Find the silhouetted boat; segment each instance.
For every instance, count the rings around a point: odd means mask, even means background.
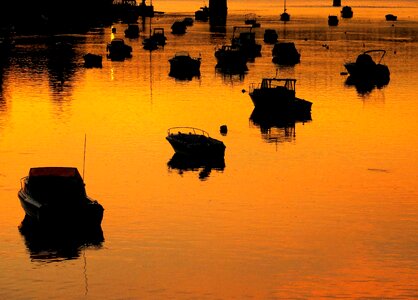
[[[29,175],[21,179],[21,188],[18,193],[18,197],[22,207],[29,218],[38,224],[47,226],[68,227],[99,226],[102,220],[104,210],[101,204],[87,196],[84,182],[77,169],[72,167],[37,167],[30,169]]]
[[[386,22],[387,21],[397,21],[397,16],[396,16],[392,14],[389,14],[385,15]]]
[[[280,20],[284,22],[290,21],[290,16],[287,12],[286,5],[286,0],[284,0],[284,8],[283,12],[280,16]]]
[[[244,21],[246,25],[250,25],[255,28],[259,27],[261,26],[259,22],[257,22],[256,14],[252,13],[245,15],[245,21]]]
[[[263,78],[260,84],[251,84],[249,94],[254,105],[259,109],[269,109],[293,116],[297,116],[299,114],[305,114],[310,113],[312,104],[312,102],[302,99],[296,97],[295,93],[296,79],[280,78]]]
[[[202,21],[208,21],[209,17],[209,8],[206,6],[202,6],[204,7],[200,7],[200,9],[196,11],[195,12],[195,20]]]
[[[125,32],[125,37],[130,38],[138,38],[139,36],[140,30],[138,25],[136,24],[129,24],[127,28],[125,29],[124,34]]]
[[[340,7],[341,5],[341,0],[333,0],[333,6],[336,7]]]
[[[247,59],[253,59],[256,57],[261,56],[261,51],[262,45],[256,42],[255,32],[252,31],[253,27],[251,26],[233,26],[233,34],[231,40],[231,45],[237,47],[246,55]]]
[[[208,133],[204,130],[192,127],[174,127],[169,129],[166,138],[176,153],[184,155],[192,156],[209,157],[223,157],[225,152],[225,146],[223,142],[216,139],[210,137]]]
[[[273,29],[266,29],[265,28],[264,35],[263,39],[265,43],[273,44],[277,42],[278,38],[278,33]]]
[[[247,63],[247,58],[245,54],[241,51],[239,47],[231,45],[224,45],[215,51],[215,56],[217,60],[216,68],[220,69],[223,73],[238,74],[242,74],[248,70]]]
[[[153,29],[153,34],[151,35],[151,39],[155,40],[159,46],[164,46],[166,43],[167,37],[166,37],[164,32],[164,28],[158,27]]]
[[[371,82],[375,82],[377,84],[388,84],[390,77],[390,72],[388,66],[381,63],[386,53],[385,50],[378,49],[376,50],[369,50],[364,52],[358,56],[355,62],[349,62],[344,64],[344,65],[352,79]],[[380,54],[380,57],[377,63],[375,62],[370,54],[375,54],[373,53]]]
[[[200,72],[201,58],[199,57],[191,57],[189,53],[185,51],[175,53],[173,57],[169,59],[170,67],[170,71],[169,75],[173,77],[180,78],[191,78],[195,76],[199,76]]]
[[[149,37],[144,39],[142,43],[145,50],[149,50],[150,51],[155,50],[159,48],[159,46],[164,46],[166,42],[166,38],[164,34],[164,28],[154,28],[152,35],[151,32],[152,27],[151,22],[152,18],[150,18],[149,33],[150,33]]]
[[[341,11],[341,17],[344,18],[352,18],[353,16],[353,12],[351,7],[349,6],[344,6]]]
[[[176,21],[172,24],[171,29],[173,34],[182,34],[186,33],[186,24],[182,21]]]
[[[339,22],[338,16],[334,15],[330,15],[329,17],[328,15],[328,25],[331,26],[337,26]]]
[[[126,58],[130,58],[131,57],[132,47],[126,44],[125,43],[123,39],[119,38],[114,38],[107,46],[106,50],[108,51],[107,57],[111,59],[112,60],[122,61]]]
[[[84,66],[87,68],[101,68],[102,66],[102,56],[97,54],[88,53],[83,56],[84,62]]]
[[[280,65],[294,65],[300,62],[300,54],[297,50],[294,43],[292,42],[280,42],[275,44],[272,50],[273,62]]]

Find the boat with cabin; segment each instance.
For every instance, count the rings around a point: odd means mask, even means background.
[[[287,65],[291,66],[300,63],[300,54],[296,48],[295,43],[293,42],[279,42],[274,44],[274,46],[272,50],[272,57],[273,55],[272,61],[277,64],[282,65]]]
[[[397,16],[392,14],[386,14],[385,17],[386,21],[397,21]]]
[[[223,142],[214,138],[210,137],[208,133],[204,130],[198,128],[190,127],[173,127],[168,129],[166,138],[176,153],[193,157],[193,156],[206,157],[223,157],[225,152],[226,147]]]
[[[261,51],[262,45],[257,43],[255,33],[252,26],[234,26],[231,41],[232,46],[238,47],[245,55],[249,59],[253,59],[257,57],[261,56]]]
[[[263,109],[272,110],[293,116],[296,116],[300,114],[308,114],[311,110],[312,102],[296,97],[296,79],[286,78],[263,78],[261,82],[257,84],[253,83],[250,85],[249,94],[254,106],[258,109]]]
[[[201,6],[199,10],[195,11],[195,20],[207,22],[206,21],[210,20],[209,19],[209,7],[207,7],[206,5],[202,7]]]
[[[245,73],[248,69],[247,64],[247,58],[245,54],[239,47],[232,45],[222,45],[221,47],[215,50],[215,55],[217,62],[215,68],[219,69],[223,72],[232,74],[236,73],[239,74]]]
[[[353,16],[353,11],[351,7],[349,6],[344,6],[341,11],[341,17],[344,18],[352,18]]]
[[[102,55],[90,53],[88,53],[83,56],[84,62],[84,67],[89,68],[101,68],[102,66]]]
[[[125,29],[124,34],[125,32],[125,37],[130,38],[137,38],[139,37],[140,31],[138,24],[128,24],[128,27]]]
[[[339,22],[338,16],[334,15],[329,15],[328,18],[328,25],[331,26],[336,26],[340,23]]]
[[[108,44],[107,45],[106,49],[108,53],[107,57],[115,61],[122,61],[126,59],[131,57],[132,48],[131,46],[126,44],[123,39],[119,38],[115,38]]]
[[[200,76],[201,57],[191,57],[188,51],[181,51],[176,53],[173,57],[169,59],[170,67],[170,71],[169,76],[181,79],[183,78],[188,79],[186,78],[191,78],[195,76]]]
[[[284,0],[284,8],[283,12],[280,16],[280,21],[286,22],[290,21],[290,14],[287,13],[286,4],[286,0]]]
[[[274,29],[265,29],[263,39],[264,42],[270,44],[275,44],[277,42],[278,38],[278,34],[276,30]]]
[[[380,49],[372,49],[374,50],[369,50],[362,53],[358,56],[355,62],[348,62],[344,64],[344,68],[345,67],[349,75],[347,79],[347,84],[352,85],[371,87],[376,86],[381,87],[389,83],[390,79],[390,71],[387,65],[382,62],[384,57],[386,53],[386,50]]]
[[[18,197],[26,215],[33,221],[40,225],[51,226],[65,226],[74,227],[83,226],[100,226],[103,217],[104,207],[86,194],[85,185],[83,179],[78,171],[76,167],[35,167],[30,169],[28,176],[21,178],[21,187],[18,193]]]
[[[180,21],[178,20],[174,22],[171,27],[171,32],[174,34],[185,34],[186,32],[186,27],[187,29],[186,23],[182,20]]]

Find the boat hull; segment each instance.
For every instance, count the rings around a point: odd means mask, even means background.
[[[71,206],[67,205],[50,205],[42,204],[26,193],[21,189],[18,193],[18,197],[25,214],[32,220],[40,225],[49,226],[65,227],[96,226],[100,226],[103,218],[104,208],[97,202],[87,197],[83,203],[84,204]]]
[[[310,114],[312,105],[312,102],[302,99],[296,97],[292,98],[282,98],[274,94],[274,92],[259,92],[259,90],[254,90],[250,95],[252,101],[254,105],[257,109],[264,110],[271,110],[285,114],[293,115],[293,116]]]
[[[195,59],[188,57],[182,58],[184,57],[176,57],[178,58],[173,58],[169,60],[170,66],[170,71],[169,75],[173,77],[184,78],[188,78],[196,76],[200,76],[200,67],[201,63],[200,59]]]
[[[179,137],[176,135],[171,135],[166,137],[167,140],[170,144],[176,153],[183,155],[201,157],[211,157],[209,156],[216,157],[223,157],[225,152],[225,145],[221,142],[211,138],[208,138],[207,142],[191,142]]]

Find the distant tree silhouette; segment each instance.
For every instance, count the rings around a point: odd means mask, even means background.
[[[108,22],[111,10],[112,0],[74,0],[70,1],[42,0],[35,1],[31,0],[23,0],[19,1],[1,1],[0,6],[0,26],[13,25],[17,33],[21,32],[23,33],[32,32],[36,33],[41,32],[78,32],[87,30],[91,27]]]

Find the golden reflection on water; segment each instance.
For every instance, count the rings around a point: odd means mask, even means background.
[[[18,46],[18,57],[3,72],[0,105],[0,164],[0,225],[1,253],[0,298],[44,298],[53,294],[62,299],[85,297],[87,273],[88,279],[88,296],[95,298],[174,298],[225,299],[250,297],[258,299],[326,298],[416,298],[417,258],[417,141],[416,66],[416,41],[398,42],[396,37],[407,38],[417,31],[415,21],[399,22],[394,32],[390,25],[376,20],[379,12],[367,19],[351,20],[332,30],[315,18],[287,24],[286,37],[295,41],[302,54],[301,63],[292,68],[278,68],[279,76],[297,78],[297,96],[313,102],[311,122],[297,122],[289,129],[277,124],[265,131],[250,120],[253,107],[247,91],[250,83],[260,81],[263,76],[275,76],[277,67],[271,62],[271,46],[263,45],[262,56],[249,65],[249,72],[243,76],[223,76],[215,72],[214,48],[229,38],[231,33],[214,37],[205,24],[195,23],[184,36],[178,38],[166,33],[169,39],[166,48],[149,53],[141,48],[141,39],[127,41],[135,48],[133,57],[123,62],[114,62],[104,59],[102,69],[85,69],[81,67],[80,53],[87,51],[103,53],[112,36],[109,27],[75,44],[74,70],[56,68],[51,72],[43,64],[47,59],[28,46]],[[83,167],[84,135],[87,139],[85,178],[87,193],[106,207],[103,222],[104,244],[100,249],[88,248],[82,250],[86,258],[44,264],[34,258],[16,228],[24,216],[16,195],[20,180],[32,166],[59,165]],[[174,153],[165,139],[166,131],[171,126],[199,126],[227,145],[223,170],[212,170],[206,179],[199,178],[199,170],[172,170],[168,165]],[[370,47],[390,49],[385,60],[391,70],[391,81],[386,87],[362,94],[344,85],[345,77],[340,75],[343,63],[363,51],[363,43]],[[186,81],[179,81],[169,77],[168,58],[186,45],[192,55],[202,54],[201,77]],[[177,16],[156,18],[156,23],[167,28]],[[283,30],[282,24],[267,18],[265,24]],[[228,133],[225,137],[218,131],[221,124],[228,124]],[[117,24],[115,37],[123,34],[124,24]],[[236,14],[230,21],[238,24],[242,21]],[[311,13],[323,15],[323,7]],[[346,28],[355,33],[345,35]],[[22,62],[27,53],[29,62]],[[354,36],[355,42],[346,42]]]

